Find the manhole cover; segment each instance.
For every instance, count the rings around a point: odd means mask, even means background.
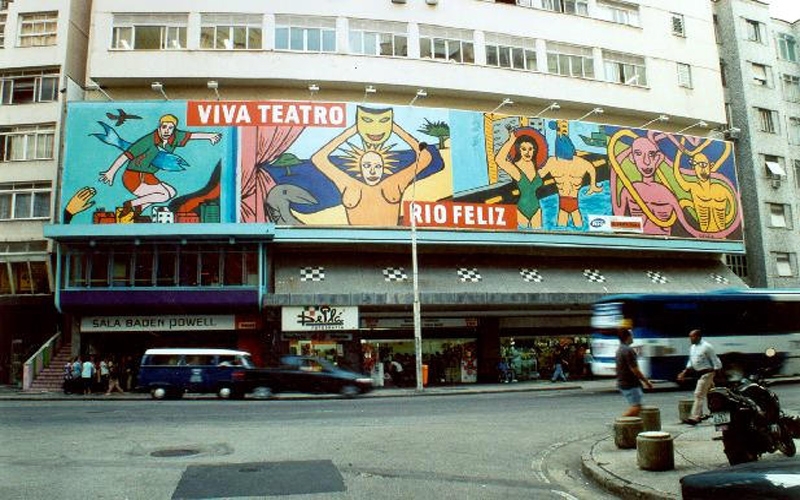
[[[166,449],[162,450],[152,451],[150,455],[154,457],[181,457],[195,455],[199,454],[201,450],[191,449]]]

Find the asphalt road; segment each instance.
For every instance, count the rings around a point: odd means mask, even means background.
[[[557,391],[424,397],[260,401],[181,400],[177,401],[0,401],[0,499],[65,499],[276,498],[291,494],[293,499],[516,499],[614,499],[590,483],[580,474],[580,455],[594,439],[609,432],[624,405],[620,396],[614,392]],[[647,403],[661,406],[663,418],[676,418],[677,400],[688,396],[686,392],[649,393]],[[792,404],[800,401],[796,386],[790,386]]]

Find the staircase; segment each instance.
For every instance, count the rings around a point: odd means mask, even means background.
[[[49,367],[42,370],[33,382],[28,392],[59,392],[63,391],[63,382],[64,366],[72,357],[71,343],[65,343],[51,360]]]

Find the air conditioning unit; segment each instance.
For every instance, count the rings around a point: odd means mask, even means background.
[[[725,139],[730,140],[736,140],[740,138],[741,134],[741,129],[734,127],[732,127],[724,131],[724,135]]]
[[[780,188],[781,184],[781,179],[779,176],[775,176],[771,178],[771,188],[776,189]]]
[[[439,1],[440,0],[426,0],[426,3],[429,5],[437,5]]]
[[[406,4],[406,0],[392,0],[392,3],[401,4]]]

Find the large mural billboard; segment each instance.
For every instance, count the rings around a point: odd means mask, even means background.
[[[731,143],[719,140],[587,122],[429,108],[370,104],[280,101],[165,101],[159,102],[74,103],[69,106],[63,188],[64,221],[72,224],[266,222],[290,226],[364,226],[394,228],[410,224],[412,213],[417,226],[528,232],[609,232],[661,237],[742,240],[742,214]]]

